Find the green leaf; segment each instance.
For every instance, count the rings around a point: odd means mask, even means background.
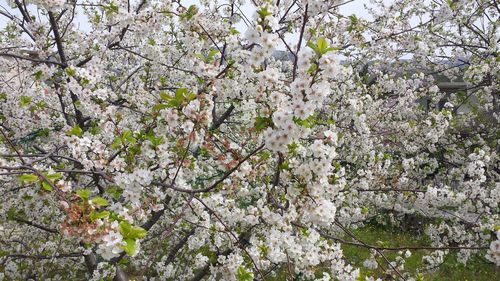
[[[181,105],[185,98],[184,94],[188,93],[186,88],[177,88],[175,92],[175,96],[173,100],[170,101],[170,103],[173,107],[177,107]]]
[[[311,48],[318,56],[325,54],[330,51],[336,50],[336,48],[328,47],[328,43],[326,39],[323,37],[321,37],[317,39],[317,43],[316,44],[311,41],[309,41],[307,42],[307,46]]]
[[[128,237],[133,238],[142,238],[146,236],[147,235],[147,231],[141,227],[132,227],[131,231],[129,233]]]
[[[263,151],[260,153],[259,154],[261,158],[261,160],[265,161],[266,160],[270,158],[271,157],[271,153],[268,151]]]
[[[206,63],[206,58],[201,54],[197,53],[193,55],[201,60],[205,61]]]
[[[192,92],[190,92],[185,95],[185,96],[187,100],[187,101],[191,101],[195,99],[197,96],[197,94]]]
[[[244,266],[240,266],[237,271],[237,277],[238,281],[252,281],[254,276],[253,277],[253,273],[251,271],[247,271]]]
[[[76,190],[76,194],[83,200],[88,200],[90,198],[91,192],[90,190],[86,189],[81,189],[77,191]]]
[[[318,68],[317,64],[314,63],[313,62],[307,72],[311,75],[313,75],[316,71]]]
[[[254,125],[255,129],[259,131],[264,129],[268,127],[272,124],[272,119],[268,117],[263,117],[257,116],[259,117],[256,117]]]
[[[118,137],[115,137],[111,145],[111,148],[116,149],[117,149],[121,146],[122,142],[122,138],[120,136],[116,136]]]
[[[48,191],[52,191],[53,189],[52,185],[50,184],[48,184],[50,183],[46,181],[42,181],[41,184],[43,189],[47,190]]]
[[[128,237],[128,233],[129,234],[132,227],[132,226],[129,222],[125,221],[121,221],[123,222],[120,222],[119,227],[120,233],[121,233],[123,237]]]
[[[147,231],[141,227],[132,226],[129,222],[125,221],[121,221],[119,225],[120,233],[121,233],[123,237],[133,239],[142,238],[146,236],[147,235]]]
[[[43,73],[42,70],[39,70],[35,72],[34,75],[36,81],[40,81],[42,77]]]
[[[346,30],[349,32],[351,32],[357,29],[356,28],[356,27],[359,21],[357,17],[353,14],[348,17],[350,20],[350,22]]]
[[[54,174],[49,174],[45,175],[47,179],[49,179],[53,180],[62,178],[62,174],[58,173],[52,173]]]
[[[290,143],[287,147],[288,147],[288,150],[289,154],[293,155],[296,154],[296,151],[298,147],[298,144],[295,142]]]
[[[306,45],[312,49],[314,51],[316,52],[314,53],[318,53],[318,49],[317,45],[315,45],[312,41],[308,41]]]
[[[264,18],[269,15],[272,15],[272,13],[268,11],[267,7],[265,6],[263,7],[259,10],[256,12],[261,16],[259,17]]]
[[[163,109],[168,108],[168,106],[164,104],[158,103],[159,104],[155,104],[153,107],[153,111],[156,112],[157,112]]]
[[[93,135],[96,135],[100,133],[101,132],[101,128],[100,130],[98,123],[95,121],[91,121],[90,124],[90,128],[89,126],[88,132]]]
[[[110,214],[110,212],[105,210],[101,211],[93,210],[90,214],[89,216],[92,221],[99,219],[107,218]]]
[[[146,139],[150,141],[152,146],[155,148],[164,143],[164,140],[163,136],[158,136],[160,137],[155,136],[154,133],[152,133],[147,135],[146,134]]]
[[[290,164],[288,160],[284,160],[286,161],[282,161],[284,162],[280,164],[279,168],[282,170],[290,170],[290,168],[289,164]]]
[[[32,100],[32,97],[28,96],[24,96],[24,95],[20,97],[20,104],[23,108],[24,107],[30,104]]]
[[[351,22],[351,23],[356,24],[358,23],[358,19],[356,15],[352,14],[353,15],[348,16]]]
[[[207,56],[207,62],[209,62],[213,61],[214,58],[217,53],[219,53],[219,51],[217,49],[213,48],[211,48]]]
[[[72,135],[80,137],[83,135],[83,131],[80,127],[79,125],[76,125],[72,127],[67,133],[68,135]]]
[[[240,32],[234,28],[232,27],[231,26],[230,32],[232,35],[236,35],[240,34]]]
[[[456,10],[457,5],[456,1],[452,0],[446,0],[447,5],[452,9],[450,10]]]
[[[18,176],[19,179],[24,182],[35,182],[39,180],[37,179],[39,179],[37,175],[33,174],[25,174]]]
[[[118,200],[123,192],[123,191],[120,187],[116,186],[111,186],[106,189],[106,192],[110,194],[114,199]]]
[[[17,213],[17,209],[14,207],[10,207],[6,214],[7,219],[12,220],[16,217]]]
[[[198,13],[198,7],[195,5],[190,5],[188,8],[186,13],[185,14],[185,18],[189,20],[195,15]]]
[[[94,204],[100,206],[108,206],[109,204],[107,200],[100,196],[98,196],[93,198],[92,197],[91,202]]]
[[[318,39],[317,43],[318,51],[322,54],[324,54],[328,47],[328,44],[325,38],[321,37],[319,38]]]
[[[258,247],[260,251],[262,256],[264,257],[268,255],[267,254],[269,251],[269,247],[267,245],[263,244],[259,245],[256,246]]]
[[[134,144],[138,141],[137,140],[133,135],[133,132],[127,129],[128,130],[124,130],[121,137],[122,139],[128,141],[130,143]]]
[[[302,235],[306,236],[304,237],[309,237],[310,233],[307,228],[303,227],[305,228],[301,228],[301,231]]]
[[[121,246],[124,251],[129,255],[132,256],[135,254],[136,250],[136,240],[134,239],[124,239],[124,242],[127,244],[123,246]]]
[[[177,90],[176,88],[175,95],[175,99],[182,99],[184,98],[184,94],[188,92],[187,88],[178,88]]]
[[[378,246],[383,247],[389,247],[389,242],[385,241],[377,240],[376,243]]]
[[[103,6],[103,8],[107,17],[108,16],[115,14],[119,12],[119,7],[113,2],[112,1],[109,5]]]
[[[172,96],[171,96],[164,91],[160,91],[160,93],[159,94],[161,99],[163,99],[163,100],[168,102],[168,101],[172,100]]]
[[[74,77],[76,74],[76,69],[72,68],[73,67],[69,67],[65,69],[66,72],[68,76]]]
[[[172,96],[164,91],[160,92],[160,98],[165,101],[167,102],[167,107],[172,108],[180,107],[182,105],[196,98],[198,94],[191,92],[189,92],[187,88],[177,88],[175,92],[174,96]]]

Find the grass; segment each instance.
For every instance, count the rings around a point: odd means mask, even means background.
[[[405,269],[400,271],[402,273],[407,273],[416,280],[421,281],[491,281],[500,280],[500,267],[496,267],[484,257],[486,251],[481,251],[476,254],[471,256],[466,266],[458,261],[456,251],[451,251],[445,256],[442,264],[435,269],[423,271],[424,263],[422,259],[424,255],[428,255],[433,251],[427,250],[412,250],[412,255],[405,259]],[[398,229],[391,229],[378,225],[372,225],[350,231],[359,239],[368,244],[387,247],[410,246],[426,246],[430,245],[429,239],[425,236],[420,236],[408,231],[405,232]],[[373,270],[367,269],[363,267],[363,262],[370,257],[370,250],[365,248],[348,245],[343,245],[342,247],[346,261],[361,270],[361,278],[358,280],[364,280],[363,276],[370,276],[384,280],[393,280],[379,267]],[[287,281],[289,277],[288,271],[286,267],[281,267],[277,274],[267,277],[265,281]],[[398,255],[397,251],[385,251],[384,255],[392,262]],[[377,260],[384,268],[388,268],[387,264],[382,258],[378,257]],[[319,268],[316,275],[318,277],[322,276],[323,269]]]
[[[420,272],[417,270],[424,265],[422,257],[431,253],[433,251],[425,250],[413,250],[411,256],[406,259],[405,268],[402,272],[406,272],[420,280],[466,281],[486,281],[500,280],[500,268],[493,265],[484,258],[485,251],[481,251],[471,256],[466,266],[459,262],[458,263],[456,251],[451,251],[446,255],[442,264],[438,267],[434,269]],[[429,240],[424,236],[420,236],[407,232],[403,232],[399,230],[387,230],[380,226],[368,226],[353,231],[357,238],[368,244],[390,247],[407,246],[417,246],[430,245]],[[364,248],[347,245],[342,246],[346,260],[354,266],[362,268],[363,261],[370,257],[370,251]],[[380,267],[374,270],[362,269],[362,274],[369,276],[377,277],[385,280],[386,274]],[[396,251],[387,251],[383,253],[392,262],[398,254]],[[378,258],[379,264],[387,268],[387,264],[382,258]]]

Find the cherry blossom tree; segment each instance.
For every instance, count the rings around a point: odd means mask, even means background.
[[[405,260],[414,253],[425,251],[421,270],[438,267],[446,255],[456,252],[459,262],[466,264],[472,255],[484,257],[484,262],[500,266],[499,71],[499,2],[495,0],[420,0],[370,1],[365,10],[371,15],[367,19],[339,12],[353,0],[254,0],[200,1],[192,6],[180,0],[99,1],[89,0],[6,0],[0,13],[7,23],[0,31],[0,276],[4,280],[218,280],[273,280],[280,274],[289,280],[376,280],[366,269],[381,268],[390,279],[411,281],[420,278],[405,270]],[[427,237],[426,243],[395,246],[367,243],[352,231],[374,222],[388,229],[399,229]],[[344,245],[371,250],[371,257],[360,266],[353,266],[342,253]]]

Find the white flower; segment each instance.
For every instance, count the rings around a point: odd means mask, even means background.
[[[320,225],[328,225],[332,223],[334,221],[336,213],[336,207],[331,201],[323,199],[316,207],[314,210],[312,214],[312,218],[314,222]]]
[[[101,255],[105,260],[109,260],[115,257],[119,256],[119,254],[123,251],[121,248],[124,244],[122,235],[121,234],[114,231],[110,231],[109,233],[104,236],[103,235],[102,242],[104,243],[99,244],[97,251],[97,253]]]
[[[487,252],[486,258],[494,263],[498,266],[500,266],[500,231],[497,231],[497,235],[498,239],[492,242],[491,243],[489,248]]]

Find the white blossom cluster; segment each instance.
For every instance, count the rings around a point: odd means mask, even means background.
[[[398,280],[420,280],[429,273],[439,274],[441,266],[451,260],[467,267],[472,260],[491,272],[500,266],[500,186],[498,125],[499,117],[498,2],[489,0],[464,1],[376,0],[366,3],[367,18],[343,13],[350,1],[277,0],[199,1],[127,1],[107,0],[43,1],[8,1],[10,8],[0,13],[7,23],[0,27],[0,212],[0,280],[130,280],[141,277],[150,280]]]

